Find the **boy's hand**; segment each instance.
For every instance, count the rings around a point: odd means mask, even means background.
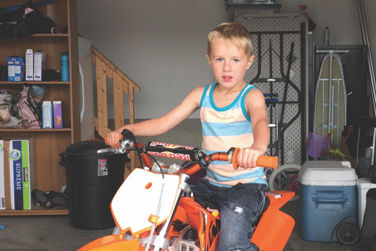
[[[238,154],[238,161],[239,167],[246,168],[252,168],[256,167],[256,163],[259,156],[263,155],[265,151],[256,147],[247,147],[245,148],[241,148]]]
[[[116,131],[111,131],[111,132],[107,134],[106,139],[106,144],[110,145],[113,148],[119,147],[120,146],[119,141],[121,138],[122,137],[121,132],[118,131],[120,130],[114,130]]]

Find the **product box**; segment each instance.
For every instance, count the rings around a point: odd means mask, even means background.
[[[62,106],[61,101],[53,101],[53,110],[54,124],[54,128],[62,128],[63,121],[62,120]]]
[[[46,129],[51,128],[53,128],[53,116],[52,105],[51,101],[43,101],[42,106],[42,128]]]
[[[21,210],[23,209],[23,197],[22,174],[22,169],[21,146],[21,142],[19,141],[15,141],[11,140],[10,145],[10,150],[9,163],[10,173],[11,195],[11,207],[12,209]]]
[[[5,209],[5,184],[4,167],[5,166],[4,159],[4,140],[0,140],[0,209]]]
[[[22,57],[10,56],[8,58],[7,56],[8,74],[8,81],[23,81],[23,75],[24,71],[23,67],[23,59]]]
[[[30,183],[31,178],[30,167],[30,152],[29,141],[27,140],[22,140],[21,143],[21,148],[22,168],[22,174],[23,198],[23,209],[26,210],[30,210],[31,208],[31,181]]]
[[[11,192],[11,209],[22,210],[27,210],[31,209],[30,167],[30,155],[29,140],[25,139],[17,139],[15,140],[10,140],[9,147],[9,161]]]
[[[299,173],[300,193],[301,215],[301,226],[302,236],[304,240],[313,241],[321,241],[334,242],[338,241],[337,236],[337,227],[342,223],[348,223],[357,224],[357,201],[356,186],[357,176],[354,169],[351,166],[350,162],[346,161],[308,161],[303,164]]]
[[[33,80],[36,81],[42,81],[43,78],[42,73],[45,66],[45,53],[42,51],[37,51],[35,52],[34,53],[34,71]]]
[[[28,81],[33,81],[34,77],[33,74],[34,76],[34,54],[33,49],[27,49],[25,55],[25,80]]]

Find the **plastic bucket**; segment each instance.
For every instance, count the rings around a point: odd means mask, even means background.
[[[309,133],[307,140],[307,154],[316,159],[318,159],[321,155],[324,149],[328,146],[329,142],[329,141],[327,138],[317,134],[313,133]]]

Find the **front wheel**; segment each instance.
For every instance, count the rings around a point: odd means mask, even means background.
[[[269,188],[271,191],[278,190],[286,190],[295,192],[295,195],[292,200],[296,200],[299,198],[299,194],[298,177],[301,166],[296,164],[287,164],[280,167],[273,171],[269,178]]]

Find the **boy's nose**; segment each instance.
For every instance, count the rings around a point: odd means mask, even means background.
[[[231,70],[231,66],[230,62],[226,61],[225,60],[224,67],[225,72],[226,71],[230,71]]]

